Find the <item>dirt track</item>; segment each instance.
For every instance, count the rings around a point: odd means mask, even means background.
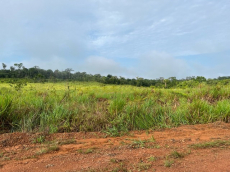
[[[105,134],[99,133],[62,133],[49,135],[24,133],[0,134],[0,171],[7,172],[32,172],[41,171],[41,172],[50,171],[102,171],[188,171],[230,172],[230,124],[219,122],[216,123],[204,125],[184,126],[176,128],[159,131],[140,131],[132,132],[127,135],[120,137],[105,137]],[[221,144],[213,144],[212,147],[195,148],[190,145],[206,142],[219,143]],[[34,143],[36,140],[43,143]]]

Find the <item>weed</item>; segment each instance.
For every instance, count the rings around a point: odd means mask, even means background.
[[[147,163],[139,163],[137,166],[138,171],[149,170],[147,169],[151,168],[151,164]]]
[[[156,161],[158,159],[154,156],[152,156],[148,158],[148,161],[151,162]]]
[[[107,133],[106,134],[112,137],[116,137],[120,136],[120,134],[116,127],[111,127],[113,128],[109,128],[103,132]]]
[[[133,140],[133,141],[131,145],[132,148],[144,148],[145,147],[145,143],[148,141],[144,140],[138,139],[140,140]]]
[[[11,159],[10,157],[3,157],[3,159],[7,161]]]
[[[91,149],[87,149],[85,152],[85,154],[88,154],[93,152],[93,150]]]
[[[58,141],[58,145],[62,145],[73,144],[77,143],[75,139],[69,139],[71,140]]]
[[[167,167],[171,167],[171,165],[175,162],[172,160],[165,160],[164,162],[164,166]]]
[[[186,153],[186,155],[192,154],[191,153],[191,149],[188,149]]]
[[[118,165],[120,166],[115,168],[111,171],[114,172],[128,172],[128,171],[127,167],[126,169],[123,163],[121,163]]]
[[[118,163],[123,164],[120,162],[124,161],[120,159],[116,159],[112,158],[111,160],[110,158],[110,162],[114,163]]]
[[[43,143],[45,140],[45,136],[43,135],[41,135],[39,136],[35,138],[34,137],[33,143]]]
[[[161,146],[160,145],[156,145],[155,148],[159,149]]]
[[[0,154],[0,158],[4,156],[4,153],[2,151]]]
[[[79,149],[78,151],[77,149],[78,153],[84,154],[88,154],[93,153],[93,149],[89,149],[83,150],[84,149]]]
[[[49,153],[54,152],[59,150],[59,147],[55,145],[51,146],[46,147],[48,148],[42,149],[38,152],[37,151],[37,155],[40,155]]]
[[[218,141],[207,142],[195,144],[190,145],[191,148],[197,149],[201,148],[200,149],[210,148],[219,147],[225,147],[230,146],[230,140],[225,140],[227,141],[223,140],[216,140]]]
[[[174,152],[171,152],[170,157],[175,158],[183,158],[184,156],[185,155],[176,151],[172,151]]]
[[[110,159],[110,162],[115,163],[117,163],[117,160],[115,159]]]
[[[156,141],[153,135],[152,135],[150,139],[148,140],[151,142],[155,142]]]
[[[54,146],[48,147],[47,153],[48,152],[58,151],[59,149],[59,147],[55,145]]]
[[[114,126],[109,128],[108,128],[104,131],[108,136],[113,137],[119,137],[123,135],[128,133],[127,129],[125,127],[121,126],[118,127]]]
[[[127,143],[123,141],[122,142],[121,140],[120,145],[127,145]]]
[[[27,81],[25,80],[11,80],[10,82],[10,86],[16,90],[16,91],[20,91],[23,87],[27,86]]]

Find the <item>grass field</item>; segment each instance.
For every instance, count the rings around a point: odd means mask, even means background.
[[[0,83],[0,130],[3,132],[12,131],[33,132],[46,132],[50,133],[59,132],[84,131],[104,131],[111,135],[115,136],[122,132],[126,132],[130,130],[165,128],[178,126],[182,124],[200,124],[212,122],[220,120],[227,122],[230,115],[230,88],[228,85],[223,87],[217,86],[211,86],[201,85],[197,88],[177,89],[159,89],[129,86],[104,85],[99,83],[69,82],[70,83],[31,83],[18,91],[13,87],[6,83]]]

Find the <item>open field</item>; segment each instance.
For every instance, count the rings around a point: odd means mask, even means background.
[[[17,85],[12,87],[5,83],[0,83],[0,126],[1,132],[15,131],[28,132],[46,132],[46,133],[82,131],[103,131],[112,136],[117,136],[122,133],[132,130],[148,129],[167,128],[178,126],[182,124],[203,124],[218,121],[223,121],[228,122],[230,114],[230,86],[207,86],[201,84],[198,88],[176,89],[158,89],[142,87],[125,86],[105,85],[97,83],[72,82],[66,83],[29,83],[25,87],[18,89]]]
[[[85,0],[0,0],[0,172],[186,172],[230,172],[230,29],[230,0]]]
[[[229,159],[230,133],[229,119],[230,115],[230,86],[208,86],[202,83],[198,88],[176,89],[159,89],[148,87],[118,86],[84,82],[68,82],[63,83],[30,83],[26,86],[10,85],[6,83],[0,83],[0,171],[70,171],[114,171],[197,171],[198,166],[200,171],[228,171],[230,167]]]

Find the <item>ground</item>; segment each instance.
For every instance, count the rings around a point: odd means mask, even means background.
[[[84,171],[146,171],[166,171],[187,172],[191,171],[226,172],[230,171],[230,123],[217,122],[209,124],[181,126],[176,128],[158,130],[138,131],[131,132],[119,137],[110,137],[104,133],[97,133],[93,132],[86,133],[82,132],[49,134],[43,133],[8,133],[0,134],[0,171],[9,172],[46,172],[51,171],[58,172],[67,171],[65,172]]]

